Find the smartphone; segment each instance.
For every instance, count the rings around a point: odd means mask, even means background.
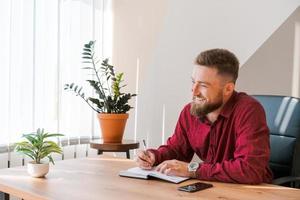
[[[202,190],[213,187],[213,185],[211,184],[201,182],[197,182],[195,183],[179,187],[178,188],[179,191],[192,192],[194,192]]]

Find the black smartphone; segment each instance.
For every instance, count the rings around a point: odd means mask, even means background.
[[[178,190],[188,192],[194,192],[202,190],[213,187],[213,185],[211,184],[201,182],[197,182],[195,183],[179,187],[178,186]]]

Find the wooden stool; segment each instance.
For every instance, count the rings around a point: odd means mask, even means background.
[[[129,160],[130,158],[130,154],[129,150],[131,149],[135,149],[139,148],[139,142],[132,140],[123,140],[122,143],[103,143],[103,140],[101,139],[97,139],[99,140],[91,140],[90,143],[90,147],[98,150],[98,155],[102,154],[104,152],[126,152],[126,156]]]

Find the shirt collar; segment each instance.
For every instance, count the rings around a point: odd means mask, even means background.
[[[227,102],[225,104],[220,113],[221,116],[228,118],[232,112],[233,110],[233,108],[237,100],[238,93],[235,91],[234,90],[231,96]]]

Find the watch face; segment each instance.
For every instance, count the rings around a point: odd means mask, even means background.
[[[196,171],[198,169],[199,165],[197,162],[191,162],[190,164],[189,162],[188,169],[190,171]]]

